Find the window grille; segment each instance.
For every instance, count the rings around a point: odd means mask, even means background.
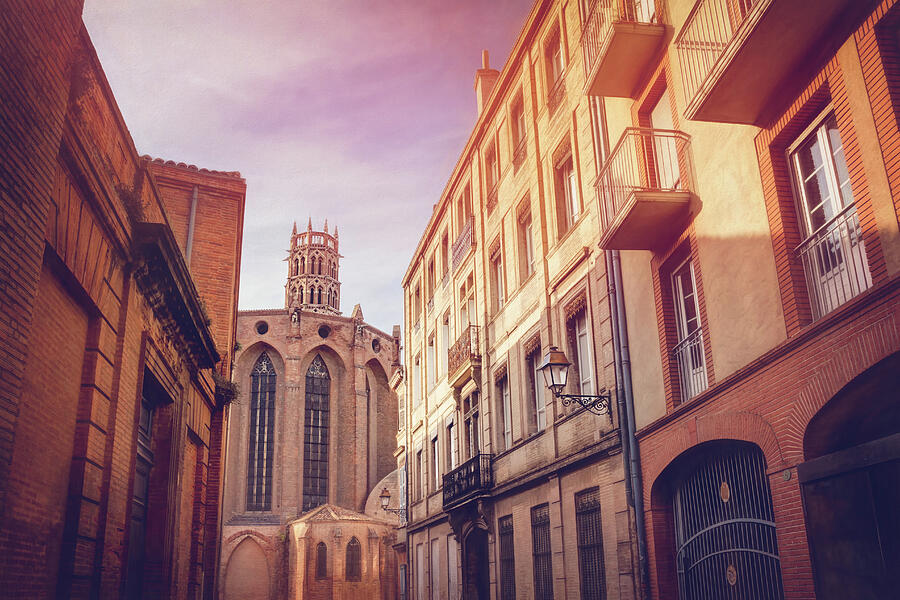
[[[327,547],[324,542],[320,542],[317,546],[316,559],[316,579],[323,579],[327,578]]]
[[[575,504],[577,539],[581,594],[582,600],[605,600],[604,561],[602,542],[602,535],[599,487],[594,487],[580,492],[575,495]]]
[[[500,557],[500,600],[516,600],[515,577],[514,540],[513,531],[513,520],[512,515],[508,515],[499,519],[498,526],[499,531]]]
[[[356,537],[352,537],[347,546],[346,553],[346,579],[349,581],[361,581],[361,547],[359,542]]]
[[[534,582],[534,600],[553,600],[552,554],[551,550],[549,504],[543,504],[532,508],[531,513],[533,552]]]
[[[329,431],[329,409],[330,377],[326,366],[320,355],[316,355],[307,372],[306,377],[304,446],[303,512],[327,502]]]
[[[277,375],[270,358],[264,351],[257,361],[251,374],[250,437],[247,482],[247,511],[263,511],[271,509],[273,460],[274,450],[274,430],[275,396]]]

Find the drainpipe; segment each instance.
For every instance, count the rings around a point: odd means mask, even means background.
[[[195,219],[198,200],[198,186],[195,185],[193,188],[188,227],[188,234],[185,252],[185,262],[189,269],[190,266],[195,224]]]
[[[628,338],[627,323],[622,295],[622,285],[620,255],[616,249],[605,253],[614,350],[614,357],[616,377],[616,396],[621,430],[624,422],[623,455],[627,482],[626,493],[628,502],[634,509],[638,551],[639,569],[640,597],[649,598],[648,558],[645,531],[643,485],[638,444],[635,435],[636,431]]]

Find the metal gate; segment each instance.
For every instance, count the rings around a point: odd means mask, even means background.
[[[711,445],[675,484],[674,507],[676,531],[679,596],[682,600],[738,600],[749,599],[758,600],[781,599],[783,594],[771,496],[762,453],[758,447],[748,444]]]

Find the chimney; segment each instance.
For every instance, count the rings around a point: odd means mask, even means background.
[[[492,90],[498,79],[500,74],[496,69],[491,69],[489,65],[489,57],[488,50],[483,50],[482,57],[482,68],[477,70],[474,84],[476,96],[478,115],[480,115],[491,94]]]

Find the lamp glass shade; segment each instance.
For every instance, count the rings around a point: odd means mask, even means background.
[[[382,509],[387,508],[390,502],[391,494],[387,488],[383,488],[383,490],[379,496]]]
[[[571,363],[567,359],[564,353],[555,346],[551,346],[546,354],[544,362],[538,369],[543,373],[546,386],[557,396],[565,386],[567,381],[568,369]]]

